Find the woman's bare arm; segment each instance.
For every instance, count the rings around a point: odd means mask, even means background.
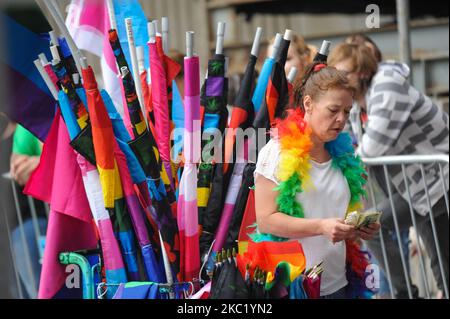
[[[298,218],[287,215],[278,211],[276,200],[279,192],[273,190],[277,185],[272,181],[258,174],[255,180],[255,202],[256,218],[259,231],[263,233],[267,233],[281,237],[294,239],[323,235],[327,236],[332,242],[337,242],[350,237],[354,235],[354,226],[346,225],[342,219],[334,218],[323,219],[303,218]]]

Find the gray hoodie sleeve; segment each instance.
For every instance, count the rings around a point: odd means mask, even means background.
[[[405,77],[391,70],[387,69],[378,72],[374,78],[368,96],[368,120],[364,134],[360,145],[358,151],[363,157],[375,157],[385,155],[388,150],[394,145],[401,133],[402,129],[410,116],[412,105],[409,93],[409,85]]]

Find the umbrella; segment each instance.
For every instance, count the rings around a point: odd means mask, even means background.
[[[75,75],[79,78],[80,75],[76,66],[76,64],[72,54],[66,40],[63,38],[57,38],[59,39],[52,44],[57,45],[58,45],[58,51],[61,57],[63,57],[63,62],[66,69],[69,75],[69,76],[73,77]],[[81,87],[81,81],[77,81],[79,82],[74,84],[78,87]]]
[[[72,79],[67,72],[61,59],[59,61],[59,56],[55,56],[56,60],[54,58],[53,69],[58,79],[58,82],[61,88],[66,94],[71,107],[71,112],[74,116],[67,115],[67,118],[71,120],[68,124],[68,129],[73,132],[78,131],[76,136],[71,138],[71,144],[74,149],[92,164],[96,165],[95,157],[92,134],[92,128],[88,121],[89,117],[88,113],[79,96],[77,93],[75,85]],[[51,54],[55,54],[55,45]]]
[[[256,115],[259,111],[263,102],[266,92],[266,90],[273,67],[278,49],[282,39],[282,35],[277,32],[275,39],[273,47],[272,55],[265,60],[259,76],[258,81],[253,94],[252,100],[254,107],[255,113]]]
[[[321,266],[322,262],[321,264],[316,265],[312,268],[306,271],[305,274],[303,282],[303,287],[306,294],[309,299],[319,299],[320,297],[320,291],[321,275],[323,271],[323,269]]]
[[[225,175],[228,169],[233,172],[229,185],[223,184],[223,190],[227,190],[225,202],[221,216],[220,222],[216,232],[213,251],[217,251],[222,248],[227,236],[236,201],[242,182],[242,177],[245,165],[245,147],[248,140],[242,142],[236,146],[238,163],[234,165],[232,155],[235,142],[235,129],[240,128],[245,129],[250,126],[253,120],[253,107],[251,99],[251,93],[254,76],[254,71],[259,49],[259,41],[263,30],[259,27],[256,32],[252,49],[246,69],[233,108],[230,122],[225,139],[225,160],[223,166]],[[228,162],[232,162],[230,166]]]
[[[150,67],[153,112],[155,120],[155,127],[156,141],[162,162],[171,183],[172,183],[172,174],[170,162],[170,118],[168,96],[168,89],[166,72],[163,61],[156,42],[156,38],[150,30],[150,40],[148,43],[151,69]],[[171,84],[171,79],[169,83]]]
[[[116,148],[115,153],[125,198],[132,222],[134,230],[138,240],[142,255],[148,281],[161,282],[165,279],[158,265],[152,243],[149,236],[149,231],[153,234],[158,231],[155,224],[153,228],[148,228],[144,218],[146,214],[143,208],[147,205],[142,206],[135,192],[133,184],[145,183],[145,175],[137,159],[128,144],[131,139],[118,112],[115,108],[111,99],[105,90],[101,90],[101,95],[112,122],[113,128],[117,143],[120,149]]]
[[[289,288],[291,284],[291,276],[290,271],[291,273],[290,265],[286,262],[280,262],[276,267],[273,276],[270,281],[266,285],[267,293],[270,299],[287,299],[289,296]]]
[[[127,106],[134,135],[134,139],[128,142],[130,147],[137,159],[145,174],[148,190],[152,200],[152,205],[148,217],[155,222],[162,236],[163,240],[161,244],[161,248],[167,250],[170,264],[165,263],[166,271],[166,276],[171,276],[170,266],[177,275],[179,272],[179,249],[178,228],[172,212],[167,192],[162,179],[164,170],[159,159],[159,154],[156,142],[153,136],[151,122],[149,122],[150,128],[150,132],[147,128],[136,93],[134,81],[127,67],[125,66],[121,68],[123,84],[126,96]],[[117,45],[114,50],[120,54],[120,45]],[[144,197],[144,201],[150,201]],[[144,190],[141,185],[141,190]]]
[[[213,277],[209,299],[243,299],[249,297],[249,290],[243,277],[237,268],[236,256],[235,251],[228,250],[224,250],[218,254],[222,256],[218,258],[218,265]]]
[[[223,163],[214,164],[214,156],[208,157],[203,156],[203,161],[200,165],[199,170],[199,177],[197,185],[199,216],[199,224],[202,230],[200,237],[200,251],[202,260],[208,252],[213,241],[216,230],[220,220],[220,215],[226,195],[223,189],[224,181],[228,180],[231,174],[223,176]],[[228,80],[225,76],[226,61],[223,52],[223,38],[225,30],[225,24],[219,21],[217,35],[216,51],[214,57],[208,61],[208,73],[202,88],[201,107],[202,134],[215,131],[217,128],[222,132],[226,125],[228,117],[227,107],[226,109],[227,101]],[[202,142],[202,149],[206,149],[213,140],[205,141]],[[222,163],[222,158],[218,161]]]
[[[174,87],[174,80],[181,70],[181,66],[176,62],[164,54],[167,52],[168,48],[166,47],[166,51],[163,50],[163,44],[166,43],[167,47],[168,36],[168,30],[162,32],[164,37],[156,36],[155,35],[157,51],[165,71],[166,86],[167,92],[167,99],[169,119],[169,131],[165,131],[163,136],[160,137],[171,145],[170,134],[175,127],[175,118],[177,118],[179,114],[173,114],[174,91],[176,90]],[[176,171],[176,167],[170,158],[170,149],[168,153],[169,160],[163,160],[163,165],[165,169],[164,174],[168,176],[164,181],[171,203],[175,202],[174,192],[177,186]],[[162,18],[163,28],[168,29],[168,19],[164,17]],[[152,100],[152,110],[154,108]]]
[[[319,62],[326,63],[328,58],[329,50],[331,43],[330,41],[324,40],[322,43],[320,50],[317,52],[313,60],[315,62]]]
[[[127,108],[125,111],[126,114],[128,110],[128,114],[131,123],[134,137],[141,135],[147,128],[145,123],[136,92],[133,79],[131,74],[129,71],[130,69],[122,49],[116,30],[112,29],[109,32],[109,41],[116,59],[117,64],[122,75],[122,81],[126,100]]]
[[[299,276],[291,283],[289,293],[289,299],[307,299],[308,297],[304,288],[304,280],[305,276],[303,274]]]
[[[266,296],[266,290],[272,298],[288,297],[288,285],[304,271],[306,263],[305,257],[300,243],[298,241],[278,242],[274,242],[268,241],[256,243],[250,240],[246,244],[239,243],[239,254],[237,257],[237,263],[239,271],[244,277],[246,273],[253,274],[252,288],[250,293],[253,298],[262,298]],[[264,279],[260,279],[265,285],[264,289],[257,285],[258,278],[263,276],[259,272],[265,272]]]
[[[126,278],[125,268],[120,253],[119,247],[116,240],[113,235],[113,227],[108,213],[104,207],[100,182],[98,173],[95,167],[81,155],[77,155],[76,159],[83,178],[83,182],[91,210],[99,232],[106,272],[106,282],[117,283],[123,282]],[[84,105],[74,88],[74,85],[68,76],[63,65],[60,61],[59,63],[55,63],[56,74],[60,77],[59,82],[63,90],[60,90],[58,94],[59,105],[64,118],[71,142],[72,148],[74,139],[79,138],[81,130],[80,125],[85,125],[85,129],[90,126],[87,113]],[[95,157],[92,144],[92,150],[91,161],[95,161]],[[70,97],[65,92],[70,92]],[[92,141],[92,134],[91,138],[86,141]],[[78,111],[77,116],[74,111]]]
[[[200,98],[199,57],[193,55],[193,32],[186,33],[187,41],[187,53],[184,60],[185,92],[185,109],[184,160],[185,158],[184,168],[179,187],[179,193],[177,210],[177,214],[180,243],[180,276],[182,281],[191,281],[198,276],[200,265],[198,231],[197,193],[195,188],[191,187],[197,183],[197,169],[196,164],[199,160],[200,154]]]
[[[252,201],[249,197],[250,192],[252,191],[251,188],[254,184],[253,175],[255,168],[255,163],[249,163],[245,165],[242,177],[242,183],[237,196],[229,228],[227,233],[227,237],[224,246],[228,248],[236,246],[238,240],[238,236],[242,225],[245,211],[246,211],[247,205],[254,204],[254,199],[252,203]]]
[[[96,162],[103,194],[104,204],[105,207],[112,218],[116,236],[120,242],[125,261],[129,278],[136,281],[139,277],[134,235],[131,229],[131,222],[124,197],[118,166],[115,154],[117,147],[111,121],[102,98],[98,89],[94,74],[91,68],[82,68],[83,84],[86,91],[88,108],[91,122]]]
[[[122,74],[122,81],[126,97],[127,107],[134,136],[134,140],[128,142],[130,146],[137,158],[144,172],[147,179],[147,185],[155,207],[151,209],[151,213],[149,217],[157,224],[162,233],[163,238],[166,243],[166,249],[170,248],[170,261],[175,270],[178,269],[178,252],[176,248],[178,239],[176,233],[176,223],[172,215],[170,204],[173,200],[171,194],[161,181],[161,177],[167,181],[168,179],[165,171],[158,159],[159,155],[155,140],[152,133],[154,130],[150,121],[149,124],[151,130],[148,131],[140,106],[136,93],[134,81],[128,68],[120,44],[114,35],[114,30],[111,31],[110,43],[112,47]],[[164,231],[160,228],[163,227]]]
[[[234,163],[232,156],[236,138],[235,134],[235,130],[239,128],[245,129],[250,126],[253,121],[253,106],[251,98],[251,95],[254,78],[255,67],[259,49],[259,42],[263,28],[258,28],[255,36],[251,53],[244,74],[240,87],[235,99],[230,121],[225,139],[224,162],[224,171],[227,172],[229,163]],[[242,144],[238,146],[237,150],[243,146]]]
[[[267,87],[265,99],[265,102],[257,114],[253,123],[254,128],[266,128],[268,131],[274,122],[275,118],[280,116],[288,102],[288,92],[286,76],[284,69],[284,66],[286,61],[288,49],[290,44],[291,30],[286,30],[284,37],[281,41],[280,46]]]

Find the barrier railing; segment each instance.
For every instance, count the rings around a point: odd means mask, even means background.
[[[446,225],[448,226],[449,206],[448,189],[448,176],[449,156],[440,154],[438,155],[416,155],[386,156],[374,158],[363,158],[363,161],[367,167],[369,172],[369,178],[368,189],[372,204],[375,209],[379,209],[380,204],[380,200],[375,198],[376,188],[381,189],[385,186],[384,191],[388,201],[392,214],[394,228],[401,260],[401,265],[406,284],[407,293],[409,298],[415,297],[413,291],[403,244],[402,244],[398,213],[405,213],[396,211],[400,203],[394,201],[394,195],[397,191],[393,186],[389,172],[388,167],[396,166],[401,168],[401,173],[406,190],[403,194],[402,198],[407,202],[411,219],[411,224],[414,229],[417,243],[420,243],[417,218],[422,218],[414,209],[414,202],[411,195],[407,172],[408,165],[416,165],[420,172],[421,183],[426,197],[426,201],[428,208],[428,213],[426,217],[430,222],[433,241],[441,276],[441,280],[444,296],[449,299],[448,284],[448,251],[446,251],[446,260],[444,260],[442,249],[440,249],[442,238],[447,240],[447,250],[449,237],[448,227],[445,234],[438,236],[433,207],[431,203],[429,187],[426,181],[427,172],[424,165],[430,164],[439,166],[439,182],[441,185],[442,193],[440,200],[444,199],[447,212],[447,218]],[[392,278],[391,277],[392,265],[389,264],[388,252],[386,246],[386,232],[380,231],[379,235],[384,265],[384,269],[386,273],[392,298],[396,297]],[[425,284],[425,297],[431,298],[429,283],[427,279],[425,261],[421,249],[417,250],[419,257],[421,278]],[[381,167],[382,171],[377,170],[379,176],[381,173],[385,185],[381,185],[381,182],[375,177],[374,168]],[[435,253],[431,251],[428,253]]]

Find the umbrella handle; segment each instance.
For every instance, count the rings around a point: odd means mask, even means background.
[[[288,82],[292,84],[298,72],[298,69],[296,67],[292,67],[289,72],[288,76],[287,77]]]
[[[169,51],[169,22],[168,17],[162,17],[162,22],[161,20],[162,28],[162,44],[164,53],[167,54]]]
[[[137,56],[138,66],[139,74],[141,74],[145,71],[144,60],[144,48],[143,46],[139,46],[137,47],[136,48],[136,52]]]
[[[223,54],[223,47],[225,31],[225,22],[218,22],[217,36],[216,45],[216,49],[215,53],[218,54]]]
[[[193,57],[194,53],[194,32],[192,31],[187,31],[186,34],[186,57],[188,58]]]
[[[125,18],[125,24],[129,49],[131,60],[131,64],[133,72],[133,77],[135,84],[136,91],[142,112],[144,114],[146,114],[145,106],[143,97],[142,88],[142,84],[140,80],[139,73],[136,50],[134,35],[132,27],[132,18]],[[148,117],[144,116],[146,122]]]
[[[152,21],[153,25],[154,25],[155,33],[157,34],[159,33],[158,30],[159,32],[158,27],[158,19],[157,21],[156,19]]]
[[[286,29],[283,37],[285,40],[290,41],[292,40],[292,30],[288,29]]]
[[[50,48],[51,53],[53,60],[55,60],[59,62],[60,60],[61,62],[61,60],[58,50],[58,46],[56,45],[52,45]]]
[[[262,34],[262,29],[261,27],[257,27],[251,51],[251,55],[258,57],[260,45],[260,42]]]
[[[280,33],[276,33],[276,34],[273,46],[273,50],[271,55],[270,58],[275,59],[275,58],[278,53],[280,46],[282,38],[282,35]]]
[[[156,41],[156,34],[155,25],[151,21],[147,23],[147,27],[149,38],[149,42],[151,43],[155,43]]]
[[[50,30],[52,31],[49,31],[50,41],[52,45],[57,45],[59,44],[56,32],[54,30]]]
[[[330,41],[324,40],[319,51],[320,54],[323,55],[328,56],[331,43]]]
[[[38,56],[41,61],[41,63],[43,66],[49,63],[47,58],[45,54],[43,53],[39,54]]]
[[[110,29],[112,29],[117,30],[117,26],[115,14],[114,7],[112,0],[107,0],[107,5],[108,13],[110,24]]]
[[[52,95],[55,100],[58,100],[58,93],[54,85],[51,80],[49,75],[45,71],[42,66],[41,61],[40,59],[37,59],[33,61],[40,74],[46,84]]]

